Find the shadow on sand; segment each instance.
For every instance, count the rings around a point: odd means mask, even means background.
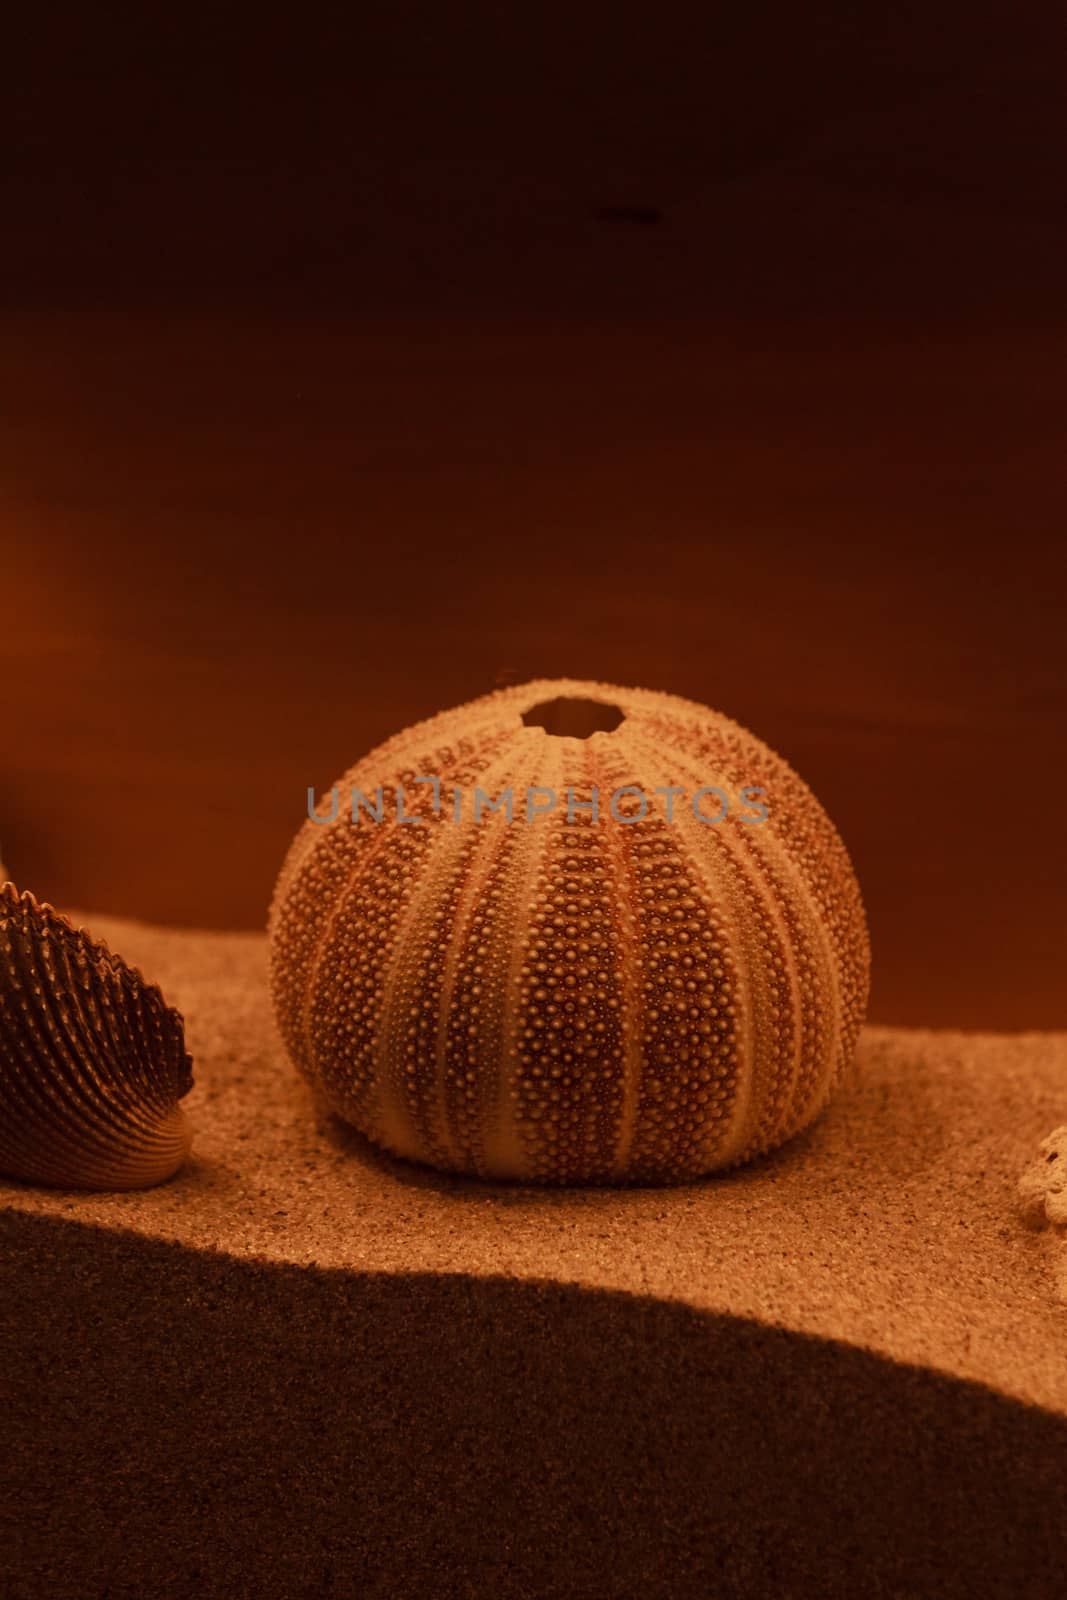
[[[1062,1420],[972,1385],[835,1343],[626,1295],[491,1278],[364,1275],[235,1259],[68,1222],[9,1213],[0,1217],[4,1453],[11,1465],[3,1562],[4,1600],[209,1600],[213,1597],[581,1597],[849,1597],[1036,1597],[1055,1593],[1066,1557],[1067,1428]]]

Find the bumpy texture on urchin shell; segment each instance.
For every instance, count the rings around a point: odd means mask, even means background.
[[[385,1149],[450,1171],[550,1183],[677,1181],[737,1164],[784,1141],[815,1118],[851,1057],[866,1005],[870,949],[860,893],[846,850],[820,805],[788,765],[738,724],[701,705],[668,694],[574,680],[542,680],[498,691],[412,727],[378,747],[338,780],[338,821],[306,820],[283,865],[270,914],[272,992],[280,1029],[294,1063],[331,1108]],[[755,827],[731,813],[720,826],[700,823],[688,808],[623,824],[606,815],[609,794],[624,784],[685,788],[763,786],[769,818]],[[557,697],[590,699],[620,708],[625,719],[615,731],[564,739],[522,722],[523,713]],[[543,785],[560,795],[560,808],[527,824],[520,806],[510,824],[502,809],[473,823],[469,801],[474,784],[491,795]],[[384,821],[350,820],[350,789],[371,797],[383,785]],[[563,798],[587,799],[599,788],[601,819],[575,807],[569,822]],[[432,786],[413,782],[426,774],[442,779],[441,815],[434,816]],[[421,815],[423,826],[394,820],[398,783],[407,815]],[[464,791],[464,822],[450,820],[452,787]]]
[[[67,918],[6,882],[0,890],[0,1173],[33,1183],[72,1188],[119,1190],[147,1187],[170,1177],[183,1162],[190,1143],[189,1128],[177,1103],[192,1086],[191,1060],[185,1049],[182,1015],[166,1004],[159,989],[83,929],[75,930]]]

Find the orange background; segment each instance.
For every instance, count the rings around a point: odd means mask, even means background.
[[[366,749],[402,726],[510,680],[564,674],[666,689],[720,707],[775,746],[817,791],[849,845],[869,907],[875,964],[871,1012],[877,1020],[1017,1029],[1067,1024],[1067,886],[1064,626],[1062,220],[1051,200],[1064,159],[1052,28],[987,11],[857,23],[845,7],[802,22],[784,4],[737,17],[650,22],[644,10],[521,19],[472,6],[466,30],[438,13],[335,23],[290,42],[268,7],[252,31],[181,37],[93,32],[72,10],[67,29],[29,42],[48,65],[51,105],[15,87],[16,136],[3,177],[0,482],[4,585],[0,846],[18,884],[58,903],[199,926],[259,926],[309,784],[321,790]]]

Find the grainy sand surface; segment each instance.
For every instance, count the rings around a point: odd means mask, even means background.
[[[1026,1230],[1017,1210],[1016,1178],[1067,1106],[1067,1036],[867,1028],[851,1078],[820,1121],[780,1152],[733,1174],[677,1188],[551,1191],[458,1179],[384,1157],[316,1105],[286,1060],[272,1024],[264,936],[167,930],[71,912],[154,978],[184,1014],[197,1084],[184,1104],[196,1130],[192,1161],[171,1183],[136,1195],[79,1195],[10,1184],[1,1187],[18,1450],[25,1454],[14,1597],[247,1592],[295,1593],[702,1594],[715,1570],[726,1594],[758,1594],[780,1572],[790,1594],[1041,1594],[1067,1552],[1067,1308],[1055,1298],[1051,1238]],[[184,1520],[164,1561],[149,1506],[84,1465],[96,1425],[98,1448],[173,1502]],[[207,1452],[239,1509],[199,1510],[195,1481],[168,1477],[168,1450],[194,1464]],[[287,1525],[298,1481],[315,1515],[286,1534],[290,1557],[269,1559],[250,1532],[276,1502]],[[66,1510],[50,1499],[45,1462],[65,1439],[78,1457]],[[482,1473],[503,1473],[520,1506],[507,1515]],[[130,1537],[91,1532],[109,1500]],[[601,1494],[600,1529],[583,1540],[576,1519]],[[555,1527],[566,1570],[543,1565],[549,1528]],[[670,1532],[673,1473],[688,1500]],[[172,1382],[189,1401],[162,1421]],[[299,1549],[303,1590],[285,1564]],[[619,1563],[598,1588],[599,1562]]]

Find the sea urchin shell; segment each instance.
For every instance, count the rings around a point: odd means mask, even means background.
[[[544,680],[504,689],[418,724],[381,745],[340,779],[336,821],[311,813],[293,843],[275,891],[270,917],[272,990],[279,1025],[292,1059],[332,1109],[394,1153],[447,1169],[534,1182],[605,1183],[681,1180],[736,1164],[781,1143],[815,1118],[851,1056],[866,1005],[870,952],[860,892],[844,845],[812,793],[780,757],[726,716],[672,695],[589,682]],[[762,820],[743,808],[716,818],[711,784],[728,796],[761,792]],[[476,785],[489,799],[518,794],[518,814],[470,807]],[[674,813],[647,799],[674,790]]]
[[[57,912],[7,883],[0,890],[0,1172],[10,1177],[59,1187],[116,1190],[148,1187],[175,1173],[189,1149],[190,1129],[177,1103],[192,1086],[191,1061],[185,1050],[182,1017],[140,973]]]

